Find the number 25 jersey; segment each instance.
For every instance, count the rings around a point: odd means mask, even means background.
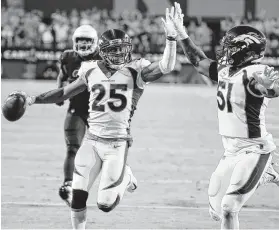
[[[107,70],[103,61],[96,61],[84,62],[81,67],[78,74],[85,82],[87,85],[90,93],[89,104],[89,116],[88,120],[89,128],[89,133],[104,138],[119,138],[130,139],[130,122],[139,100],[143,92],[143,89],[145,85],[141,77],[141,73],[142,69],[150,64],[150,62],[144,59],[138,59],[126,64],[124,67],[112,74]]]
[[[218,107],[219,129],[219,133],[224,136],[246,138],[257,138],[264,137],[268,134],[265,125],[265,113],[269,100],[268,98],[262,96],[254,87],[252,81],[252,74],[255,72],[264,74],[265,65],[255,64],[244,67],[233,72],[229,67],[225,67],[218,72],[218,80],[217,99]]]

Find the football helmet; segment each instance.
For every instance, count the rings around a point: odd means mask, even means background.
[[[254,62],[260,59],[264,56],[266,45],[266,38],[264,34],[258,30],[250,26],[244,25],[238,25],[227,31],[221,42],[221,46],[222,46],[221,50],[216,52],[217,56],[218,63],[222,65],[240,66],[248,62]]]
[[[119,69],[123,67],[126,63],[130,62],[131,58],[132,45],[131,40],[131,39],[128,34],[121,30],[115,29],[111,29],[106,31],[100,36],[99,43],[99,49],[101,57],[105,60],[109,67],[113,69]]]
[[[90,54],[94,53],[97,47],[98,40],[98,36],[96,31],[92,26],[88,25],[82,25],[76,29],[72,37],[73,43],[73,50],[82,56],[86,56]]]

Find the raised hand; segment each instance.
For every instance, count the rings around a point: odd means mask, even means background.
[[[264,72],[265,73],[256,73],[256,72],[252,74],[252,76],[256,81],[257,82],[267,89],[272,89],[276,86],[279,85],[279,72],[274,70],[274,68],[272,67],[266,66]]]
[[[172,17],[173,19],[174,13],[174,8],[173,6],[169,12],[169,8],[166,8],[166,18],[167,19],[161,18],[163,23],[164,29],[167,37],[171,37],[175,39],[177,36],[177,32],[171,19]]]
[[[173,23],[178,36],[179,41],[180,40],[185,39],[188,37],[189,37],[186,31],[186,29],[183,24],[184,18],[184,14],[183,14],[179,3],[175,2],[174,5],[174,13],[170,15],[170,19]]]

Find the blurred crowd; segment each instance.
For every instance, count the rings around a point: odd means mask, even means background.
[[[127,32],[133,39],[134,48],[135,52],[144,54],[149,53],[162,53],[164,48],[165,42],[164,31],[161,22],[161,16],[156,16],[147,14],[143,14],[138,11],[129,12],[125,11],[120,14],[94,8],[83,11],[78,11],[74,9],[70,12],[57,10],[48,18],[44,17],[43,12],[36,10],[26,13],[23,9],[2,7],[1,12],[1,43],[2,47],[17,48],[33,48],[56,49],[61,50],[72,47],[72,35],[75,29],[80,25],[87,24],[91,24],[100,34],[109,28],[118,28]],[[205,21],[199,19],[187,20],[187,29],[190,36],[205,52],[214,52],[215,46],[226,31],[233,26],[242,23],[248,23],[256,27],[265,33],[268,39],[268,46],[267,53],[273,55],[279,55],[279,18],[273,19],[267,19],[260,17],[255,20],[242,19],[235,17],[230,17],[221,21],[218,31],[212,30]]]
[[[1,13],[2,21],[1,27],[2,47],[34,47],[50,49],[63,49],[72,47],[72,34],[77,27],[84,24],[91,24],[98,32],[100,34],[109,28],[118,28],[124,30],[132,37],[135,50],[143,53],[156,52],[162,52],[162,45],[164,45],[164,32],[161,23],[160,17],[150,16],[143,17],[143,15],[137,11],[131,12],[124,11],[121,15],[105,10],[99,10],[95,8],[79,12],[74,9],[69,13],[58,10],[53,13],[49,18],[45,18],[42,12],[35,10],[25,13],[23,9],[8,8],[2,7]]]

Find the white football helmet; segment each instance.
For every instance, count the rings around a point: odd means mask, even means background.
[[[86,56],[95,52],[96,48],[97,48],[98,38],[97,32],[92,26],[88,25],[82,25],[76,29],[72,37],[73,43],[73,50],[82,56]]]

